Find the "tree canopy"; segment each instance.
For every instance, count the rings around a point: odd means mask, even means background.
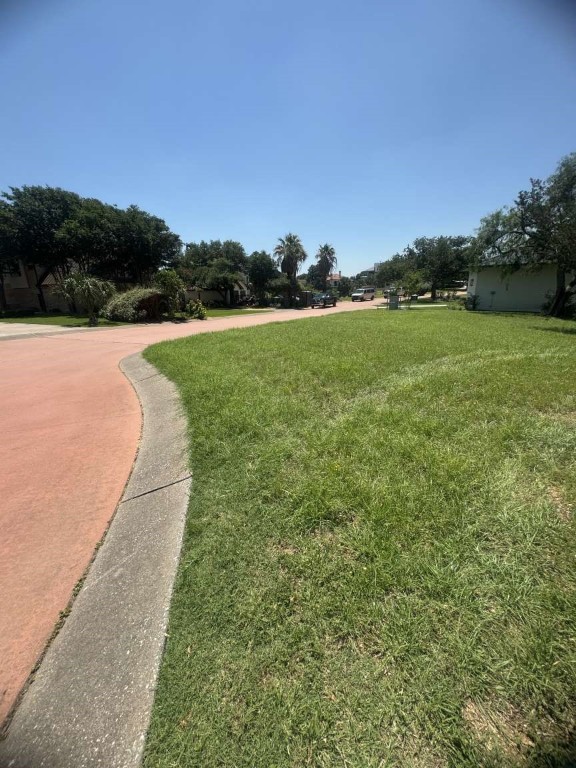
[[[328,277],[331,275],[337,263],[336,253],[334,247],[326,243],[326,244],[319,246],[316,256],[318,273],[321,281],[320,289],[326,290],[327,282]]]
[[[438,237],[419,237],[400,254],[396,254],[388,261],[382,263],[376,272],[375,281],[377,286],[383,288],[393,284],[401,284],[409,290],[420,284],[427,284],[434,300],[439,289],[448,288],[456,282],[466,278],[468,269],[468,256],[466,252],[467,238],[463,236],[440,236]]]
[[[270,255],[265,251],[254,251],[247,260],[247,269],[249,280],[258,299],[262,301],[267,293],[271,288],[271,282],[279,276],[275,262]]]
[[[293,233],[289,233],[283,238],[279,238],[278,243],[273,250],[276,257],[276,262],[280,269],[288,278],[290,283],[291,300],[295,298],[297,290],[297,275],[300,267],[308,257],[299,237]]]
[[[0,265],[4,273],[15,259],[37,266],[37,287],[42,305],[42,283],[50,273],[59,281],[75,270],[115,282],[132,283],[147,283],[160,268],[170,266],[181,252],[181,239],[170,230],[163,220],[144,211],[133,205],[124,210],[92,198],[83,198],[75,193],[59,188],[44,186],[25,186],[11,189],[0,196]]]
[[[239,242],[228,240],[223,242],[219,240],[213,240],[209,242],[191,243],[187,244],[185,251],[176,264],[176,270],[187,285],[206,290],[213,290],[219,293],[225,303],[229,303],[230,297],[238,281],[242,279],[246,273],[248,262],[244,248]]]
[[[552,315],[562,315],[567,302],[576,294],[576,153],[572,153],[560,161],[554,173],[546,180],[530,179],[530,189],[520,191],[513,206],[498,210],[483,218],[469,250],[470,255],[477,264],[491,263],[501,266],[505,270],[514,270],[521,266],[538,269],[545,264],[555,264],[557,274],[556,291],[549,310]]]

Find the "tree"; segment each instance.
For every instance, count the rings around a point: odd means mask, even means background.
[[[120,220],[123,212],[96,199],[81,199],[78,206],[70,217],[64,221],[55,233],[55,238],[63,259],[76,266],[81,272],[96,274],[104,278],[118,278],[118,269],[115,263],[119,260],[120,234]]]
[[[340,297],[350,296],[353,290],[353,285],[352,281],[349,277],[341,277],[338,287],[338,293]]]
[[[259,301],[263,302],[267,293],[270,288],[270,282],[279,275],[274,261],[270,255],[265,251],[254,251],[247,260],[247,270],[249,279],[255,293]]]
[[[36,268],[36,287],[42,311],[46,312],[46,304],[43,293],[42,285],[49,273],[58,279],[68,274],[70,267],[67,253],[63,250],[57,236],[60,227],[74,215],[80,205],[80,198],[77,194],[58,188],[35,186],[24,186],[20,188],[11,187],[9,192],[1,195],[11,208],[13,235],[11,250],[14,258],[22,260],[26,264],[33,264]]]
[[[36,273],[36,286],[42,311],[47,311],[42,289],[43,281],[51,274],[58,281],[75,271],[93,274],[104,279],[127,283],[147,283],[158,269],[170,266],[181,253],[181,239],[168,228],[164,221],[134,206],[125,210],[58,188],[35,186],[25,186],[20,188],[11,188],[9,193],[3,193],[0,211],[0,250],[14,260],[21,260],[27,265],[33,265]]]
[[[237,282],[243,278],[247,265],[247,259],[243,246],[235,241],[223,241],[217,241],[190,243],[186,246],[185,254],[177,261],[175,268],[186,283],[200,289],[213,290],[221,294],[224,303],[229,304]]]
[[[305,277],[306,283],[310,285],[314,290],[319,291],[324,290],[325,280],[322,275],[320,268],[318,264],[312,264],[308,269],[307,273],[305,273]]]
[[[410,271],[405,273],[402,279],[402,287],[405,293],[411,296],[418,293],[424,287],[424,281],[421,273],[417,271]]]
[[[279,242],[274,249],[277,264],[290,281],[290,301],[294,301],[298,289],[297,280],[298,271],[301,265],[306,260],[307,256],[300,239],[297,235],[289,233],[283,238],[279,238]]]
[[[58,284],[58,290],[64,298],[73,303],[81,306],[87,312],[90,326],[98,326],[98,315],[100,311],[114,294],[116,289],[112,283],[81,272],[76,272],[64,278]]]
[[[179,236],[172,232],[163,220],[140,209],[132,204],[125,210],[117,209],[116,229],[117,247],[113,257],[104,263],[102,269],[117,281],[135,284],[147,284],[159,269],[175,266],[181,254],[182,244]]]
[[[18,259],[14,256],[16,231],[15,224],[10,205],[5,200],[0,200],[0,311],[6,310],[6,302],[4,282],[6,276],[18,272]]]
[[[519,192],[514,206],[496,211],[483,218],[467,252],[475,265],[492,264],[500,266],[503,271],[513,271],[521,267],[537,270],[546,264],[554,264],[556,268],[556,291],[548,311],[549,315],[558,316],[563,314],[566,304],[576,293],[576,277],[568,278],[569,273],[576,275],[576,152],[560,160],[555,172],[547,180],[530,179],[530,189]]]
[[[531,190],[520,192],[516,201],[517,215],[520,231],[523,237],[522,257],[536,267],[550,262],[556,265],[556,291],[549,312],[554,317],[562,314],[567,302],[576,292],[576,152],[561,160],[555,172],[546,180],[531,179]],[[573,273],[572,279],[567,283],[568,273]]]
[[[318,271],[321,278],[321,289],[325,291],[327,286],[327,279],[333,271],[337,263],[336,253],[334,248],[328,244],[320,245],[316,255]]]
[[[165,269],[159,271],[153,278],[152,284],[160,290],[168,302],[168,309],[170,317],[174,316],[175,312],[182,308],[185,303],[186,296],[184,283],[178,273],[172,269]]]
[[[458,281],[466,278],[468,263],[465,248],[468,238],[461,236],[442,236],[432,238],[422,237],[415,240],[412,246],[408,247],[405,252],[413,260],[416,270],[420,272],[424,281],[430,285],[431,297],[434,302],[438,289],[449,287]]]
[[[391,286],[402,283],[405,274],[415,268],[414,260],[408,253],[401,254],[397,253],[388,260],[380,264],[375,274],[375,283],[378,288],[385,289]]]

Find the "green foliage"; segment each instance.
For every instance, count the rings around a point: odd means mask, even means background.
[[[156,288],[144,288],[140,287],[129,290],[123,293],[116,294],[106,305],[102,314],[109,320],[125,322],[161,321],[164,297],[163,293]]]
[[[57,290],[69,303],[86,312],[88,316],[90,326],[96,326],[98,322],[98,314],[114,295],[116,291],[115,286],[110,282],[79,272],[75,272],[64,278],[57,284]]]
[[[193,319],[197,319],[202,320],[206,319],[207,315],[207,309],[199,299],[195,301],[190,301],[187,306],[186,310],[189,317]]]
[[[576,277],[569,278],[570,273],[576,274],[576,153],[572,153],[561,160],[555,172],[547,180],[531,179],[530,188],[519,193],[513,207],[499,210],[483,218],[470,247],[469,252],[475,265],[490,264],[501,266],[504,271],[512,271],[521,267],[537,269],[544,264],[555,263],[557,270],[557,289],[546,311],[553,316],[563,315],[576,293]]]
[[[186,298],[185,285],[177,272],[172,269],[165,269],[158,272],[154,277],[152,283],[154,287],[158,288],[167,300],[169,314],[172,316],[185,305]]]
[[[270,290],[270,282],[280,275],[271,256],[266,251],[254,251],[247,260],[247,270],[249,279],[255,293],[260,302],[264,300],[267,294]]]
[[[342,297],[350,296],[353,291],[353,285],[352,280],[348,277],[341,277],[339,285],[337,289],[339,296]]]
[[[58,280],[75,271],[93,274],[100,278],[122,283],[148,282],[157,270],[171,264],[180,253],[181,245],[179,237],[170,231],[164,221],[132,205],[125,210],[57,188],[34,186],[24,186],[3,194],[0,209],[0,268],[3,254],[38,266],[38,290],[42,291],[42,283],[50,273]]]
[[[284,238],[280,238],[278,243],[274,249],[277,264],[280,268],[281,272],[287,276],[290,286],[290,301],[294,301],[298,290],[297,275],[300,267],[306,259],[307,255],[304,249],[300,239],[296,234],[288,233]]]
[[[324,287],[325,283],[325,279],[321,273],[319,265],[315,263],[310,266],[305,274],[305,280],[307,284],[317,291],[322,291]]]
[[[242,279],[247,267],[247,259],[243,246],[235,241],[224,241],[214,240],[209,242],[191,243],[187,244],[185,252],[177,261],[175,268],[187,286],[199,289],[214,290],[221,294],[223,302],[228,303],[238,281]]]
[[[320,279],[320,290],[326,290],[327,284],[327,279],[334,269],[337,263],[336,253],[334,247],[329,244],[320,245],[316,255],[318,272]]]
[[[417,238],[412,245],[407,247],[402,254],[396,254],[388,261],[381,264],[376,273],[375,282],[378,287],[385,288],[393,284],[409,290],[408,286],[418,285],[414,292],[424,285],[429,285],[434,300],[438,290],[449,287],[456,281],[466,278],[468,270],[468,255],[466,249],[468,238],[461,236],[443,236],[439,237],[425,237]]]

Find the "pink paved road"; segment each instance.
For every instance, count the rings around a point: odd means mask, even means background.
[[[292,311],[213,319],[203,322],[122,327],[0,340],[0,423],[2,427],[0,454],[0,723],[6,718],[43,650],[80,577],[85,570],[116,509],[135,458],[141,427],[141,411],[135,392],[117,367],[123,358],[161,340],[197,334],[362,309],[368,305],[344,303],[333,309]]]

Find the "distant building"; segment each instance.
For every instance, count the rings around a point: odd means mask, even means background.
[[[335,273],[328,275],[326,283],[328,288],[338,288],[340,284],[342,278],[341,271],[337,272],[339,273]]]

